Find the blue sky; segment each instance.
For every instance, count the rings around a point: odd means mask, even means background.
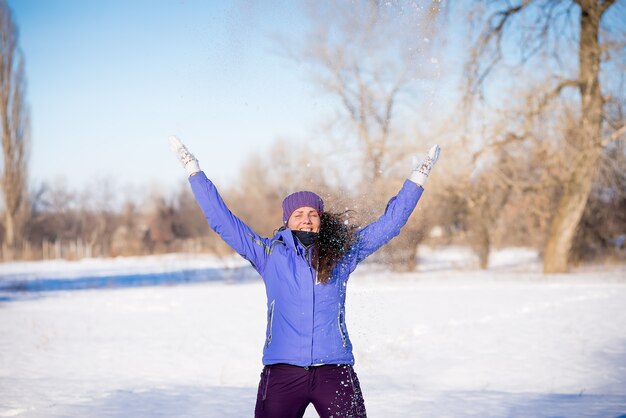
[[[306,65],[294,63],[280,56],[271,35],[279,33],[290,39],[303,36],[306,24],[297,3],[287,0],[264,2],[250,0],[224,1],[187,0],[9,0],[20,35],[19,44],[25,55],[32,133],[30,168],[31,184],[64,181],[71,187],[81,189],[110,178],[118,185],[172,188],[184,182],[184,172],[169,151],[166,137],[177,134],[199,158],[201,166],[218,185],[230,186],[237,180],[241,165],[250,155],[267,152],[270,144],[278,138],[290,139],[295,144],[319,140],[319,123],[327,121],[333,105],[328,97],[321,94],[309,77]],[[455,22],[448,46],[438,57],[443,75],[421,91],[417,114],[425,124],[452,111],[462,72],[463,49],[467,47],[461,22]],[[506,100],[507,87],[529,83],[530,68],[524,77],[496,76],[490,80],[495,99]],[[612,8],[611,25],[623,29],[624,3]]]
[[[250,154],[263,150],[278,137],[307,140],[325,107],[316,95],[305,71],[295,64],[279,56],[270,35],[278,31],[298,37],[304,21],[289,2],[274,2],[261,8],[251,2],[184,0],[85,1],[9,0],[20,35],[19,44],[25,55],[32,133],[30,168],[31,183],[64,181],[72,188],[83,188],[103,178],[113,179],[118,184],[145,185],[170,187],[184,180],[184,172],[168,151],[167,136],[177,134],[199,158],[205,171],[220,184],[229,184],[235,180],[241,164]]]

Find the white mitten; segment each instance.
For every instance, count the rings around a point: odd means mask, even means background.
[[[427,158],[420,164],[414,163],[414,167],[411,175],[410,180],[419,185],[423,187],[427,179],[430,172],[437,161],[439,157],[440,151],[440,147],[437,145],[435,145],[429,150]]]
[[[194,155],[190,153],[183,143],[175,136],[170,136],[169,138],[170,148],[177,157],[187,172],[190,177],[193,174],[201,171],[199,166],[198,161]]]

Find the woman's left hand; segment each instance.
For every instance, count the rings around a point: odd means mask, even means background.
[[[410,180],[419,185],[423,187],[434,165],[439,158],[440,153],[441,149],[439,145],[435,145],[429,150],[428,155],[424,161],[420,164],[416,164],[410,177]]]

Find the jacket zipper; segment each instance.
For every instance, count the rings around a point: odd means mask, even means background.
[[[347,340],[343,330],[343,319],[342,306],[340,302],[338,305],[339,310],[338,317],[338,325],[340,334],[342,339],[342,343],[343,347],[347,347]]]
[[[266,399],[269,382],[270,373],[271,369],[269,368],[270,367],[266,368],[266,373],[264,377],[264,383],[263,388],[262,401],[265,401]]]
[[[311,290],[312,298],[312,312],[311,335],[311,345],[310,358],[309,363],[313,365],[313,350],[314,344],[313,337],[314,339],[315,316],[315,286],[317,282],[317,272],[312,266],[310,260],[310,253],[312,250],[312,246],[304,249],[304,257],[309,267],[309,269],[312,273],[312,286]]]
[[[313,364],[313,344],[315,321],[315,287],[317,278],[316,273],[314,278],[313,276],[312,289],[312,318],[311,339],[310,365],[311,364]]]
[[[302,245],[301,247],[304,251],[300,251],[299,247],[296,242],[296,249],[298,254],[302,255],[312,274],[312,286],[311,290],[312,300],[312,313],[311,334],[311,338],[309,363],[313,364],[313,341],[315,322],[315,286],[317,283],[317,270],[312,267],[310,260],[310,253],[312,250],[312,245],[308,248]],[[297,240],[297,238],[294,239]]]
[[[269,328],[267,340],[265,345],[266,349],[270,344],[272,339],[273,323],[274,312],[275,300],[272,300],[271,305],[270,303],[268,322],[268,328]]]

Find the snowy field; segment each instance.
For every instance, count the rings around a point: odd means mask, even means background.
[[[509,250],[495,254],[489,271],[476,271],[472,257],[463,249],[453,248],[444,250],[421,250],[422,264],[418,273],[392,273],[376,266],[364,265],[353,275],[349,283],[347,321],[356,356],[356,365],[370,417],[626,417],[626,266],[581,268],[568,275],[543,275],[533,251]],[[262,283],[237,261],[185,255],[146,258],[0,264],[0,417],[252,417],[266,325],[265,293]],[[317,417],[311,406],[305,417]]]

